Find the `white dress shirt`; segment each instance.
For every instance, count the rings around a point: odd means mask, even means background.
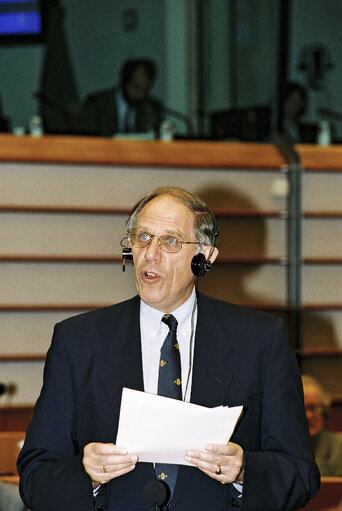
[[[140,313],[140,321],[143,373],[144,387],[144,391],[155,394],[158,394],[158,384],[160,353],[161,348],[169,330],[168,326],[161,321],[164,313],[157,310],[151,307],[141,300]],[[197,318],[197,304],[195,286],[192,293],[187,301],[171,313],[178,320],[177,333],[177,338],[180,350],[182,379],[182,390],[183,400],[190,402],[192,372],[196,322]]]
[[[126,122],[129,132],[135,132],[135,125],[136,109],[129,104],[124,97],[121,89],[118,89],[115,94],[116,105],[117,109],[117,133],[126,133]]]

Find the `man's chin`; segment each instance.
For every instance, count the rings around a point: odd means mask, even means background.
[[[160,306],[162,303],[162,299],[159,294],[150,293],[140,292],[138,293],[141,299],[148,305],[153,308],[160,310]]]

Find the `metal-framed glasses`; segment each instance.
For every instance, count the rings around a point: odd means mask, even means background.
[[[126,234],[128,235],[121,241],[121,245],[126,246],[140,248],[144,248],[151,244],[153,237],[157,239],[161,250],[168,253],[176,253],[180,251],[183,244],[201,245],[197,242],[183,241],[171,234],[167,234],[159,236],[150,234],[146,232],[142,231],[135,231]]]

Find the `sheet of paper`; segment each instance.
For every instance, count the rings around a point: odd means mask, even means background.
[[[185,451],[189,449],[198,449],[203,450],[207,443],[227,444],[231,436],[242,411],[243,406],[231,407],[221,406],[214,408],[209,408],[161,396],[124,388],[123,390],[116,444],[139,456],[139,461],[147,462],[170,463],[189,465],[184,459]]]

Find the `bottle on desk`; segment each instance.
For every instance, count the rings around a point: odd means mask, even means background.
[[[321,146],[329,146],[331,143],[331,132],[330,125],[329,121],[325,120],[321,120],[319,123],[319,129],[317,139],[317,144]]]
[[[39,115],[35,115],[30,118],[29,125],[29,134],[32,136],[38,137],[43,135],[43,124],[42,119]]]

